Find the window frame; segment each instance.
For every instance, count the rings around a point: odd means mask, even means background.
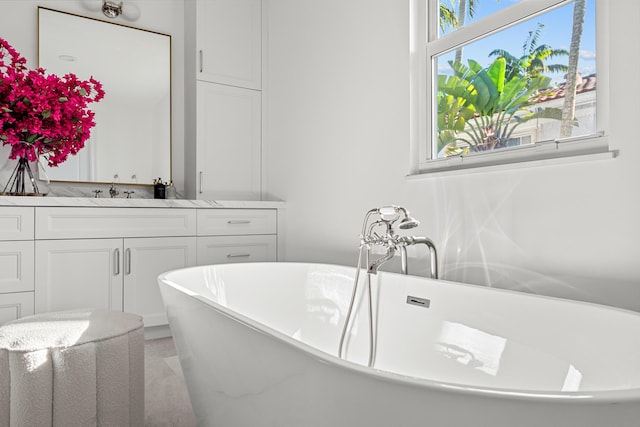
[[[433,158],[431,141],[435,134],[433,113],[436,109],[437,76],[434,57],[452,51],[457,47],[496,33],[503,29],[573,2],[573,0],[523,0],[497,12],[489,17],[473,22],[438,39],[438,10],[439,0],[410,0],[410,62],[411,66],[410,83],[410,107],[411,115],[410,138],[411,142],[409,175],[501,165],[514,165],[542,160],[562,159],[562,163],[566,163],[568,157],[577,160],[600,159],[614,157],[614,152],[609,150],[609,142],[606,133],[609,123],[609,100],[608,96],[609,68],[609,50],[607,46],[609,38],[609,1],[589,0],[596,2],[596,64],[598,83],[596,89],[596,133],[592,135],[537,142],[526,146],[512,147],[464,156],[455,156],[444,158]]]

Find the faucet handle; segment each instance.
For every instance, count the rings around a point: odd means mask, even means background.
[[[102,193],[102,190],[98,189],[92,191],[95,193],[94,199],[95,198],[99,198],[100,193]]]
[[[136,192],[134,191],[124,191],[124,194],[126,194],[126,198],[129,199],[131,199],[131,194],[133,194]]]

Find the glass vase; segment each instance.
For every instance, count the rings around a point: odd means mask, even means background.
[[[46,193],[40,193],[36,179],[27,159],[25,158],[19,158],[17,164],[10,177],[1,194],[3,195],[20,196],[46,196]]]

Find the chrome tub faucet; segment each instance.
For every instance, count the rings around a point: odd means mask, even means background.
[[[437,253],[434,243],[428,237],[406,236],[398,236],[395,231],[396,225],[399,230],[413,229],[419,225],[419,221],[411,217],[406,209],[400,206],[386,206],[372,209],[366,214],[363,225],[360,243],[370,249],[373,246],[381,246],[386,248],[386,253],[380,258],[368,264],[367,273],[376,274],[379,268],[394,257],[397,251],[401,254],[401,270],[403,274],[408,274],[407,247],[419,244],[427,246],[430,256],[430,273],[432,278],[438,278]],[[380,227],[384,229],[384,234],[380,235],[375,230]],[[379,218],[370,222],[371,215],[375,215]]]

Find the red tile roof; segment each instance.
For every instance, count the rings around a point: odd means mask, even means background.
[[[534,98],[536,102],[543,102],[565,97],[565,91],[566,81],[554,88],[551,88],[540,91],[538,95]],[[596,74],[592,74],[584,77],[578,74],[576,89],[576,94],[592,91],[596,89]]]

